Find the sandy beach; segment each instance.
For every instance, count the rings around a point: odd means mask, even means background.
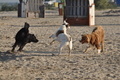
[[[112,13],[106,13],[110,10],[103,10],[99,11],[95,11],[95,23],[96,25],[100,25],[104,28],[105,32],[105,45],[104,52],[99,54],[98,55],[97,50],[92,50],[86,53],[82,52],[89,46],[86,44],[82,44],[78,41],[81,39],[81,35],[91,33],[95,26],[89,27],[91,26],[71,26],[71,28],[67,30],[67,33],[71,35],[73,40],[73,49],[71,55],[72,56],[68,56],[68,48],[64,48],[62,52],[59,56],[52,56],[52,53],[57,54],[58,52],[59,42],[55,42],[55,43],[51,45],[49,43],[54,39],[50,39],[49,36],[50,36],[62,25],[63,21],[63,17],[58,15],[58,11],[46,11],[46,17],[44,18],[18,18],[17,15],[17,11],[4,12],[0,12],[0,80],[120,80],[120,12]],[[19,52],[15,54],[11,54],[6,51],[13,49],[12,48],[13,43],[14,44],[15,40],[14,38],[17,32],[23,27],[25,22],[28,22],[30,25],[29,31],[36,36],[39,41],[38,43],[29,43],[24,47],[23,52]],[[16,50],[18,49],[17,47]]]

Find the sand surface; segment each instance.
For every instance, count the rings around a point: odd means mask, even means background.
[[[110,10],[107,10],[103,11],[96,11],[95,25],[102,25],[105,31],[105,49],[103,53],[97,54],[97,50],[92,50],[86,53],[82,52],[89,46],[86,44],[82,44],[77,40],[80,40],[82,34],[86,34],[91,33],[94,27],[84,26],[73,26],[72,25],[70,29],[68,29],[67,33],[71,35],[73,40],[73,48],[71,56],[68,56],[68,48],[64,48],[62,53],[58,56],[52,56],[52,53],[57,54],[58,52],[59,42],[55,42],[52,46],[48,44],[54,39],[49,39],[49,36],[55,32],[62,24],[62,20],[63,20],[62,16],[58,16],[58,13],[55,11],[47,11],[46,13],[46,17],[44,18],[19,18],[17,17],[17,13],[16,11],[10,12],[0,12],[0,80],[120,80],[120,12],[114,13],[108,13],[106,12]],[[30,32],[36,35],[37,39],[39,39],[39,43],[30,43],[25,46],[23,50],[25,50],[23,52],[14,54],[7,53],[7,51],[12,49],[12,45],[13,45],[15,41],[14,38],[15,34],[23,27],[25,21],[29,23],[31,27],[29,28]],[[18,49],[17,47],[16,50]]]

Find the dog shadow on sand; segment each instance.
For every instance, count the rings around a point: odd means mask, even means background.
[[[0,60],[1,62],[13,60],[17,60],[17,58],[29,57],[42,56],[50,57],[51,56],[52,58],[53,55],[51,54],[56,54],[58,52],[49,52],[45,51],[47,52],[37,51],[25,51],[19,52],[9,53],[8,51],[6,52],[0,52]]]
[[[11,54],[7,52],[0,52],[0,61],[2,62],[12,60],[16,59],[16,55],[15,54]]]

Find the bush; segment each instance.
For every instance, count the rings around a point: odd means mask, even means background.
[[[118,7],[117,4],[113,3],[109,3],[108,6],[109,9],[113,9]]]
[[[45,5],[45,9],[48,10],[56,10],[58,8],[54,7],[54,5]]]
[[[108,4],[108,0],[95,0],[95,5],[96,9],[106,9]]]
[[[95,8],[98,9],[107,9],[116,8],[118,6],[114,4],[116,3],[111,3],[107,1],[109,0],[95,0]]]
[[[1,11],[16,11],[18,8],[17,4],[14,4],[9,6],[8,4],[2,4],[1,9]]]

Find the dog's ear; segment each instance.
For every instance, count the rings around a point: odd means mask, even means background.
[[[81,37],[84,37],[86,35],[82,34]]]
[[[66,25],[69,24],[65,21],[67,20],[64,20],[64,24]]]
[[[25,21],[24,28],[29,28],[31,26],[26,22]]]
[[[67,21],[67,17],[66,19],[63,21]]]
[[[29,25],[26,21],[25,24],[25,25]]]

